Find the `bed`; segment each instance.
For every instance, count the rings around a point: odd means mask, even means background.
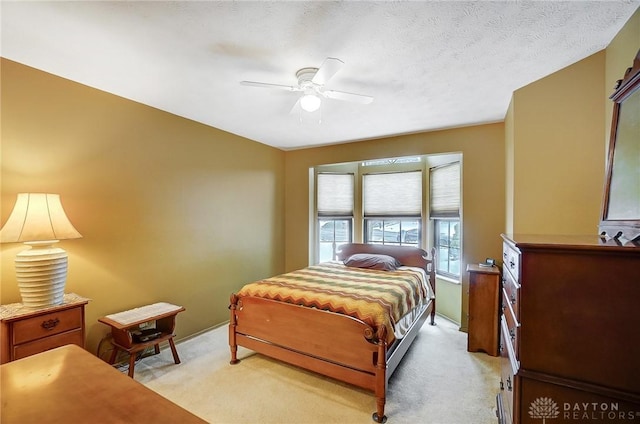
[[[230,305],[229,341],[232,365],[238,363],[237,351],[240,346],[299,367],[372,391],[376,399],[376,410],[373,414],[373,420],[380,423],[387,421],[384,413],[387,387],[390,378],[424,323],[429,319],[431,326],[435,324],[435,276],[434,265],[435,249],[428,255],[426,251],[415,247],[351,243],[338,247],[338,261],[328,262],[248,284],[231,296]]]

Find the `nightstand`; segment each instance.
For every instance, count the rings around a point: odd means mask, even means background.
[[[85,306],[90,300],[74,294],[64,294],[63,304],[38,309],[26,308],[22,303],[17,303],[0,306],[0,363],[4,363],[19,359],[68,344],[75,344],[84,348],[85,336]]]
[[[467,270],[469,274],[469,297],[468,352],[483,351],[492,356],[498,356],[499,335],[500,271],[496,266],[486,267],[468,263]]]

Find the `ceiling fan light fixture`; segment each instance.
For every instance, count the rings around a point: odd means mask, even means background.
[[[313,112],[318,110],[321,104],[321,99],[317,95],[313,94],[306,94],[302,96],[300,101],[300,105],[302,109],[308,112]]]
[[[326,90],[324,86],[341,68],[345,63],[338,58],[327,57],[319,68],[313,67],[307,67],[299,69],[296,73],[297,85],[284,85],[253,81],[241,81],[240,84],[245,86],[277,89],[301,93],[293,107],[290,113],[303,111],[311,113],[317,111],[321,107],[322,97],[330,99],[362,104],[369,104],[373,101],[373,97],[365,95],[333,90]]]

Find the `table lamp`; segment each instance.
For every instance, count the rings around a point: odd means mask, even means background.
[[[63,303],[64,292],[66,281],[68,261],[67,253],[62,249],[53,245],[60,240],[79,238],[83,237],[73,226],[67,217],[61,204],[59,194],[25,193],[19,193],[13,209],[6,223],[0,231],[0,242],[22,242],[31,248],[17,254],[15,261],[17,281],[24,306],[31,308],[40,308]]]

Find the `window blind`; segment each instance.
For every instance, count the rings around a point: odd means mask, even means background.
[[[422,171],[412,171],[410,172],[366,174],[363,177],[363,191],[364,213],[365,217],[388,216],[400,217],[405,216],[421,216],[422,204]]]
[[[354,175],[351,173],[342,174],[326,173],[319,173],[317,176],[317,202],[318,216],[353,216],[354,194]]]
[[[456,162],[430,169],[430,218],[460,218],[460,163]]]

